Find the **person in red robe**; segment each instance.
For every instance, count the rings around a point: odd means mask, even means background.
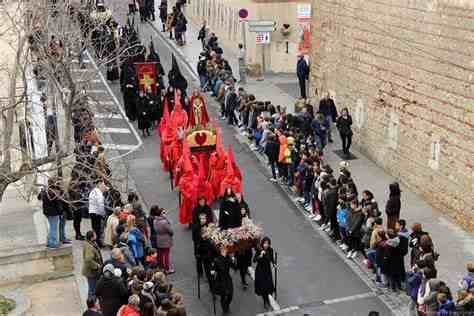
[[[178,186],[180,191],[181,201],[178,217],[181,224],[192,224],[192,211],[197,197],[196,193],[195,180],[195,173],[193,169],[189,147],[186,141],[184,141],[183,146],[183,159],[182,174],[179,180]]]
[[[175,95],[175,104],[170,116],[171,126],[172,126],[174,130],[178,131],[178,129],[183,130],[187,127],[188,123],[188,116],[185,110],[183,110],[181,103],[180,96],[180,92],[176,90]]]
[[[213,202],[215,198],[214,192],[211,184],[209,181],[206,168],[206,163],[205,159],[202,155],[199,162],[198,176],[196,178],[196,191],[197,197],[205,197],[206,199],[207,204],[210,206]]]
[[[189,115],[188,127],[201,126],[206,126],[209,122],[209,116],[207,111],[205,102],[203,97],[200,93],[199,90],[195,89],[191,98],[190,104]]]
[[[235,162],[232,162],[233,158],[233,154],[230,145],[227,154],[228,160],[226,168],[226,174],[220,185],[220,195],[218,196],[223,196],[226,189],[231,188],[234,193],[242,193],[242,186],[241,175],[240,170],[233,168],[236,166]]]
[[[216,126],[216,150],[210,155],[209,162],[209,181],[213,189],[214,196],[219,198],[220,194],[220,187],[222,179],[226,176],[226,161],[227,159],[226,154],[222,147],[220,133],[220,129]]]
[[[160,137],[160,159],[161,159],[164,171],[168,171],[171,170],[169,155],[170,147],[173,141],[173,132],[170,125],[170,120],[168,106],[166,99],[165,98],[164,104],[164,108],[162,120],[161,120],[159,125],[156,130],[157,137]]]

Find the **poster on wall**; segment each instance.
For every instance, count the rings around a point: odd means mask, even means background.
[[[298,55],[308,55],[310,48],[311,26],[312,8],[310,3],[298,3],[297,6],[297,20],[298,42],[298,49],[297,51]]]

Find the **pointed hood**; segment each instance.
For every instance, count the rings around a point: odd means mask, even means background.
[[[225,159],[225,153],[222,145],[221,138],[221,131],[219,127],[216,127],[216,152],[218,153],[219,157],[224,157]]]
[[[233,152],[230,145],[229,144],[227,156],[228,160],[228,166],[232,166],[231,167],[233,171],[233,175],[240,181],[242,181],[242,175],[240,169],[237,165],[234,158]]]
[[[168,75],[169,85],[177,89],[184,91],[187,89],[188,85],[187,81],[182,74],[179,68],[178,63],[174,54],[172,54],[172,67]]]
[[[191,160],[191,155],[190,151],[189,146],[186,139],[184,139],[183,144],[183,175],[192,175],[193,173],[193,168]]]
[[[170,119],[170,115],[169,111],[167,98],[164,98],[164,102],[163,115],[161,120],[159,126],[158,132],[160,136],[164,138],[163,134],[166,130],[169,124]]]

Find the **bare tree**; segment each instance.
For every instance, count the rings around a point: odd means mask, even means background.
[[[103,27],[111,16],[110,12],[95,12],[90,4],[82,5],[68,1],[54,0],[38,0],[36,1],[9,1],[0,3],[0,48],[4,55],[0,60],[0,86],[5,88],[0,93],[0,201],[7,186],[28,176],[44,172],[54,173],[62,183],[64,169],[70,173],[73,169],[88,169],[93,173],[97,173],[97,165],[88,164],[85,160],[77,160],[74,154],[77,145],[73,136],[73,116],[76,111],[88,112],[93,126],[93,117],[88,106],[96,101],[87,94],[88,84],[97,74],[92,71],[78,71],[77,62],[79,51],[87,47],[99,67],[117,66],[121,59],[137,52],[134,46],[110,32],[111,28]],[[38,126],[38,122],[31,118],[32,106],[30,87],[36,82],[40,86],[46,86],[41,101],[45,117],[48,112],[54,114],[57,120],[52,131],[47,131],[44,122]],[[46,133],[51,132],[54,137],[54,148],[48,146],[47,154],[35,155],[35,147],[42,146],[29,133],[31,127],[39,128],[47,139]],[[99,170],[99,175],[108,176],[104,170]],[[21,121],[20,132],[16,132]]]

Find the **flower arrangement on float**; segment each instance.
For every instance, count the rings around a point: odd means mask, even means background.
[[[263,237],[263,230],[261,226],[256,224],[250,219],[244,218],[240,227],[223,230],[219,228],[216,224],[212,223],[202,229],[202,237],[205,239],[210,240],[215,247],[225,247],[229,249],[229,252],[234,252],[248,249],[257,245],[259,240]]]

